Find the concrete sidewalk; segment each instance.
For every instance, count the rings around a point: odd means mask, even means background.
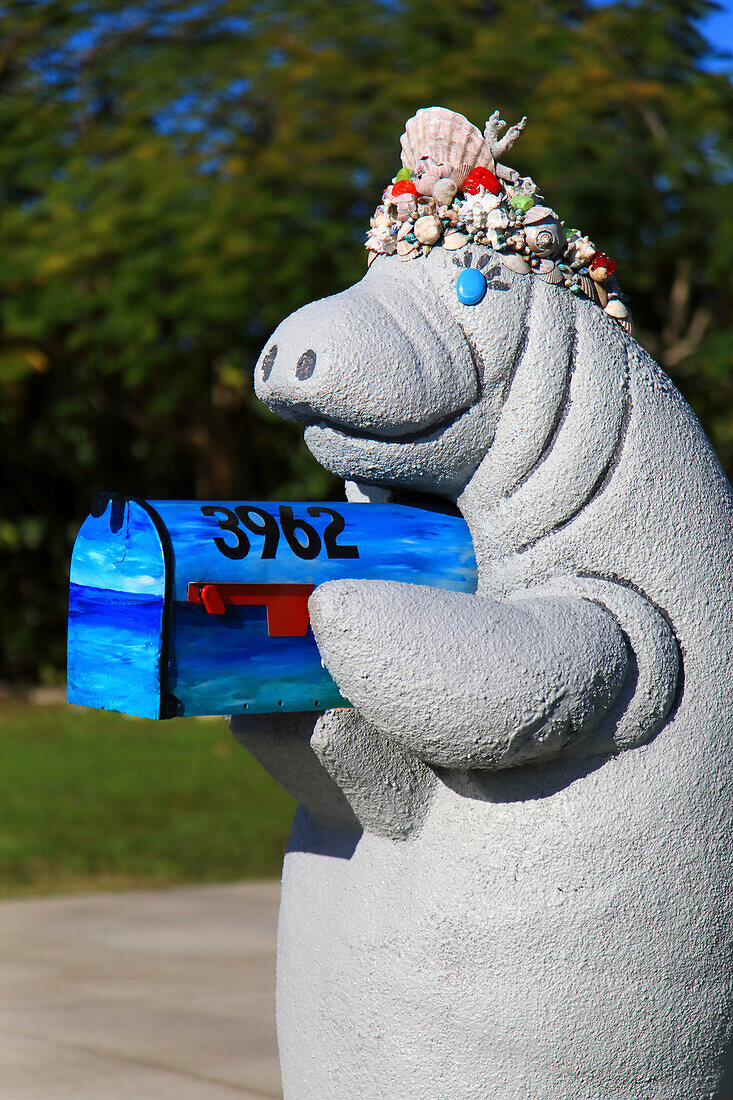
[[[0,1099],[9,1100],[258,1100],[281,1097],[274,1027],[275,933],[279,886],[273,882],[53,899],[0,902]]]

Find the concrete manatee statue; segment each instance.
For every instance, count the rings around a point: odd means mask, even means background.
[[[295,312],[275,332],[256,369],[257,394],[274,410],[304,423],[306,442],[319,462],[345,479],[351,497],[425,493],[457,505],[470,526],[480,570],[476,596],[380,581],[329,581],[311,596],[311,619],[323,660],[355,710],[234,720],[234,733],[299,800],[284,866],[278,949],[278,1031],[286,1100],[732,1100],[732,1026],[733,502],[730,486],[694,415],[658,366],[599,304],[527,272],[488,238],[411,257],[379,255],[357,286]],[[485,296],[473,306],[458,299],[457,280],[469,267],[486,277]]]

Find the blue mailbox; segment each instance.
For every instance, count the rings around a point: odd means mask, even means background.
[[[470,532],[461,517],[417,507],[390,504],[148,501],[106,494],[96,500],[75,541],[71,566],[67,671],[68,702],[151,718],[317,709],[348,705],[322,663],[308,620],[307,600],[316,585],[335,578],[389,579],[463,591],[476,591],[476,566]]]

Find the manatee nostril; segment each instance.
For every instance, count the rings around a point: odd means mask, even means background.
[[[278,349],[276,344],[273,344],[268,350],[262,362],[262,376],[264,381],[267,381],[271,373],[277,355]]]
[[[311,377],[315,369],[317,356],[314,350],[308,349],[299,358],[296,365],[295,375],[298,380],[305,380]]]

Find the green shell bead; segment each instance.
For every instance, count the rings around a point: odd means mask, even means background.
[[[525,212],[535,205],[534,199],[530,196],[516,195],[510,198],[510,205],[516,210],[523,212]]]
[[[406,234],[405,238],[408,242],[412,243],[416,243],[417,239],[414,233],[410,232],[411,233]]]
[[[406,168],[402,168],[397,174],[395,178],[395,182],[399,182],[403,181],[410,180],[412,175],[410,169]]]

